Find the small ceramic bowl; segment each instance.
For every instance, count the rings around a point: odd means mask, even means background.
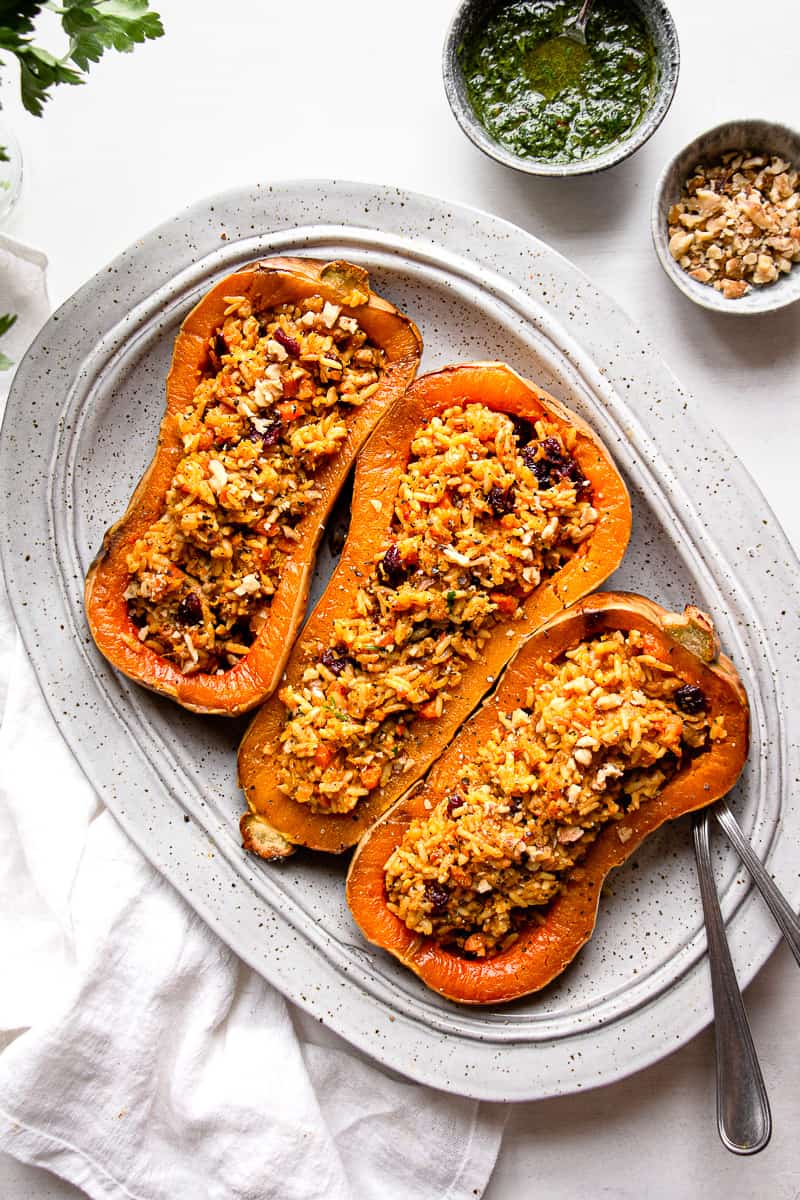
[[[680,59],[677,32],[672,18],[663,0],[631,0],[642,18],[655,48],[658,75],[653,100],[644,117],[628,136],[595,156],[574,162],[555,162],[518,156],[493,139],[477,119],[470,103],[458,55],[459,48],[498,6],[498,0],[462,0],[456,11],[445,39],[443,54],[443,76],[446,95],[454,115],[462,130],[480,150],[496,161],[519,171],[538,176],[565,177],[595,173],[615,165],[627,158],[648,140],[662,122],[671,104],[677,84]]]
[[[782,124],[756,119],[727,122],[701,134],[676,155],[663,172],[655,191],[651,214],[651,228],[654,245],[662,266],[674,284],[695,303],[710,310],[736,315],[749,315],[776,311],[800,299],[800,264],[796,264],[788,274],[782,275],[773,283],[754,287],[740,299],[728,299],[711,286],[692,279],[670,254],[667,213],[680,196],[683,185],[698,163],[715,159],[728,150],[746,150],[779,155],[800,167],[800,134]]]

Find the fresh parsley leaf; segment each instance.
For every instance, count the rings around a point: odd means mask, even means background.
[[[4,314],[0,316],[0,336],[4,335],[13,325],[17,319],[16,314]],[[4,371],[10,369],[13,365],[13,360],[9,359],[4,353],[0,352],[0,371]]]
[[[84,82],[77,71],[67,66],[48,52],[36,46],[30,45],[22,48],[16,52],[20,69],[20,85],[22,102],[27,111],[39,117],[42,113],[44,103],[48,98],[49,89],[58,84],[78,85]]]
[[[6,162],[6,163],[10,161],[7,151],[6,147],[0,146],[0,162]]]
[[[454,590],[449,590],[446,594],[446,599],[448,611],[452,613],[454,605],[456,598],[456,594]]]
[[[7,48],[12,48],[10,43],[12,39],[16,39],[17,44],[21,44],[24,36],[32,32],[34,28],[34,21],[41,11],[45,4],[45,0],[0,0],[0,43]]]
[[[41,115],[51,89],[58,84],[81,85],[87,70],[109,49],[127,52],[146,40],[160,37],[164,31],[160,16],[150,10],[148,0],[62,0],[61,5],[40,0],[0,0],[0,53],[4,50],[15,56],[19,62],[21,95],[24,107],[34,115]],[[45,6],[57,12],[69,41],[67,52],[61,59],[32,43],[35,21]]]
[[[136,44],[162,36],[164,31],[159,15],[149,10],[147,0],[70,0],[64,0],[62,15],[62,26],[71,39],[69,57],[81,70],[88,71],[91,63],[98,61],[108,48],[130,53]]]

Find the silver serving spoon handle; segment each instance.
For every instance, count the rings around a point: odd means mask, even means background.
[[[739,1155],[755,1154],[765,1148],[772,1135],[771,1115],[766,1090],[727,942],[710,856],[708,812],[696,813],[693,820],[694,844],[707,936],[712,988],[716,1050],[717,1122],[720,1139],[728,1150]]]
[[[727,802],[723,799],[717,802],[711,809],[718,824],[748,870],[777,923],[797,962],[800,966],[800,921],[784,896],[764,867],[749,844]]]
[[[561,35],[571,39],[583,45],[586,45],[586,25],[593,0],[585,0],[577,17],[564,23]]]

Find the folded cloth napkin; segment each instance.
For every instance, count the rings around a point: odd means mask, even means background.
[[[506,1110],[451,1096],[392,1076],[299,1012],[224,946],[130,843],[100,802],[59,735],[18,638],[13,655],[0,660],[0,696],[6,678],[8,693],[0,735],[0,936],[4,983],[0,993],[0,1029],[27,1029],[0,1054],[0,1150],[63,1176],[95,1198],[122,1200],[315,1200],[395,1200],[472,1200],[483,1193],[498,1152]],[[6,350],[13,357],[44,317],[41,304],[25,304],[17,289],[18,342]],[[6,279],[33,265],[0,241],[0,295],[6,303]],[[0,647],[15,641],[10,613],[4,598],[0,602]]]

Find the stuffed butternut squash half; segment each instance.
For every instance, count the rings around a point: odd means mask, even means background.
[[[240,822],[245,846],[267,858],[288,855],[296,844],[338,853],[353,845],[382,812],[428,769],[497,678],[523,639],[542,623],[601,584],[621,562],[630,534],[630,507],[626,488],[603,444],[583,421],[506,365],[492,362],[452,366],[418,379],[383,420],[358,458],[350,529],[339,564],[291,654],[280,689],[257,714],[240,747],[239,773],[249,809]]]
[[[381,416],[415,376],[422,342],[414,323],[370,290],[366,271],[349,263],[277,258],[247,265],[215,285],[185,319],[176,341],[155,457],[136,489],[124,516],[109,530],[86,580],[85,603],[91,632],[102,654],[123,674],[197,712],[232,716],[254,707],[275,688],[306,605],[308,585],[325,520],[360,447]]]
[[[406,793],[364,836],[353,859],[347,881],[347,901],[366,938],[387,950],[441,995],[462,1003],[487,1004],[512,1000],[542,988],[562,972],[593,933],[602,883],[661,823],[712,802],[733,787],[745,760],[748,742],[747,698],[730,660],[721,655],[709,617],[692,607],[679,617],[638,595],[596,594],[545,624],[520,651],[498,687],[441,756],[422,785]]]

